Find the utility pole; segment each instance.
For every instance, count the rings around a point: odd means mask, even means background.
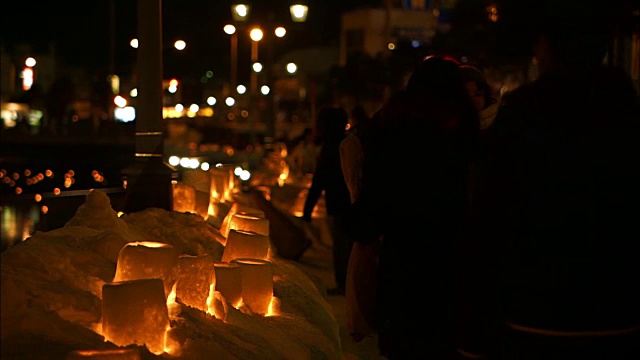
[[[163,160],[163,142],[164,138],[162,108],[163,101],[162,20],[161,0],[138,0],[138,35],[139,43],[137,64],[139,93],[135,129],[135,159],[132,165],[122,171],[126,178],[125,212],[134,212],[153,207],[169,210],[173,210],[173,201],[171,180],[173,171]]]

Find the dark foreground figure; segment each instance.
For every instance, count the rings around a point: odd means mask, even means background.
[[[637,359],[640,355],[640,288],[637,245],[640,234],[638,223],[639,176],[637,155],[640,151],[638,97],[629,79],[622,71],[603,64],[608,32],[596,25],[606,25],[603,14],[594,13],[583,18],[556,16],[551,11],[536,25],[539,31],[536,55],[541,73],[539,79],[506,95],[493,125],[490,129],[489,152],[482,184],[474,195],[474,220],[471,238],[480,249],[478,270],[488,270],[483,290],[492,289],[478,313],[488,314],[489,329],[482,330],[488,359]]]

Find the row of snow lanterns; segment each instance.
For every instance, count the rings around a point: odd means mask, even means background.
[[[215,261],[210,254],[193,256],[179,253],[177,248],[169,244],[151,241],[127,243],[119,252],[114,280],[102,286],[102,317],[101,328],[97,330],[109,341],[122,348],[118,351],[137,354],[137,350],[131,349],[130,345],[145,346],[150,352],[158,355],[164,353],[180,357],[185,339],[171,329],[170,318],[179,315],[182,304],[205,312],[226,323],[232,307],[249,316],[272,316],[278,314],[277,300],[273,295],[273,278],[269,232],[269,221],[261,210],[234,201],[223,219],[219,229],[223,239],[224,250],[220,261]],[[76,358],[82,358],[82,354],[97,354],[99,350],[74,351]],[[115,350],[105,350],[111,354]]]

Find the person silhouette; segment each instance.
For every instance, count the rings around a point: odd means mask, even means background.
[[[348,121],[348,113],[342,108],[325,106],[319,110],[317,121],[317,133],[320,150],[312,180],[303,208],[303,220],[311,223],[313,211],[320,197],[324,194],[327,216],[326,220],[333,242],[332,246],[333,266],[336,287],[328,290],[329,295],[345,295],[347,270],[352,244],[350,237],[343,230],[343,217],[350,204],[350,194],[342,171],[340,159],[340,144],[346,135],[346,128]]]
[[[607,13],[610,8],[568,0],[563,2],[539,1],[534,6],[542,11],[533,15],[536,44],[534,55],[540,70],[539,78],[504,95],[494,123],[488,130],[491,134],[492,149],[483,188],[478,190],[483,201],[472,205],[475,215],[475,240],[482,246],[477,253],[492,267],[487,283],[492,289],[491,302],[493,340],[489,350],[491,359],[629,359],[637,357],[640,332],[638,272],[635,245],[640,235],[635,209],[639,200],[637,161],[640,112],[637,93],[630,78],[623,70],[604,63],[614,18]]]

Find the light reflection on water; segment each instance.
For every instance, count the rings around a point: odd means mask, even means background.
[[[1,247],[2,251],[26,239],[36,231],[37,224],[40,224],[40,207],[35,204],[21,204],[19,205],[5,204],[0,206],[1,219],[2,219],[0,227],[1,228],[0,237],[2,242]]]

